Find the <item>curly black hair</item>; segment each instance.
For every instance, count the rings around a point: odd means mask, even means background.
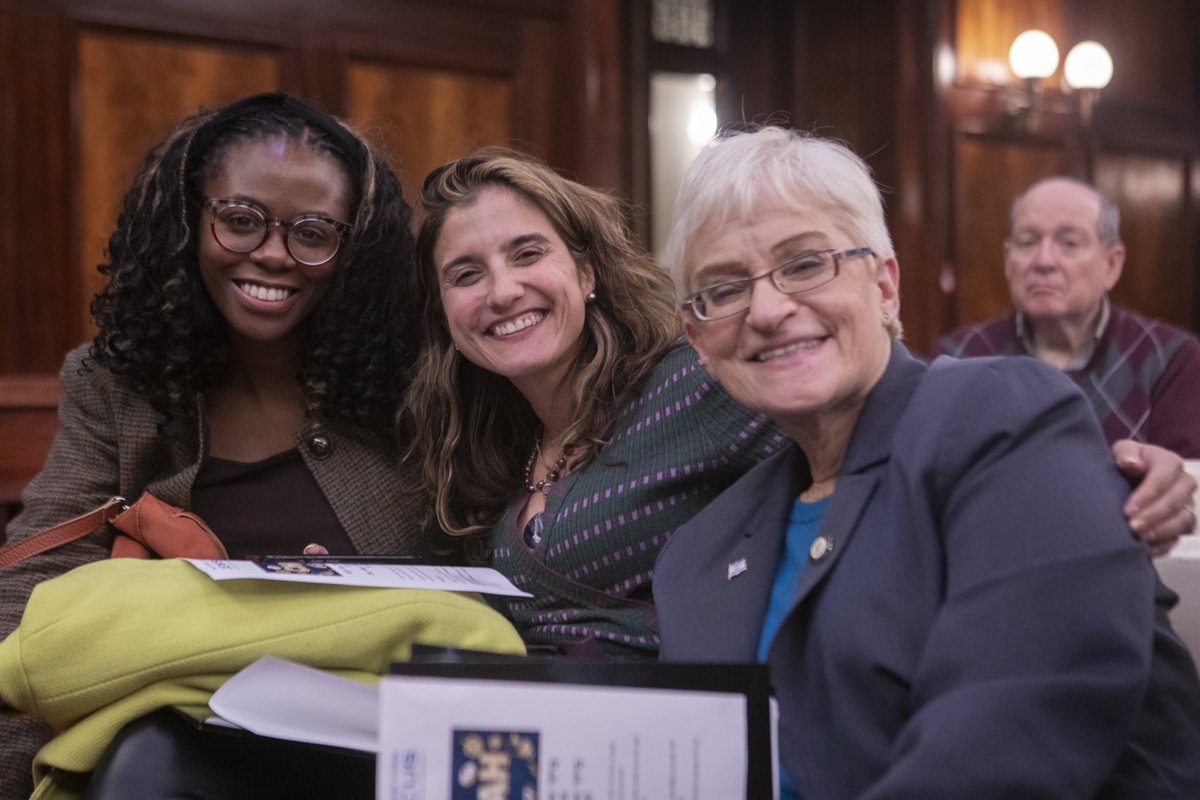
[[[411,212],[397,178],[382,156],[341,123],[294,98],[272,95],[287,102],[257,107],[228,119],[228,112],[202,112],[183,121],[164,142],[149,153],[125,198],[117,226],[108,243],[108,261],[98,267],[108,281],[90,305],[99,331],[89,351],[90,360],[125,378],[166,420],[195,418],[199,398],[219,384],[230,356],[229,328],[207,293],[200,276],[198,235],[205,180],[217,171],[234,145],[282,136],[331,155],[343,166],[353,188],[352,230],[339,253],[339,267],[327,295],[307,323],[297,373],[310,418],[351,423],[390,435],[398,402],[407,381],[417,337],[405,307],[414,254]],[[324,131],[314,118],[339,128]]]

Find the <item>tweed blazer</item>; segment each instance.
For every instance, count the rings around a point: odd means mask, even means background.
[[[1200,798],[1200,688],[1192,661],[1165,619],[1172,596],[1157,583],[1147,548],[1131,536],[1121,510],[1129,489],[1116,471],[1085,398],[1062,373],[1031,358],[938,359],[928,368],[895,344],[887,369],[860,413],[814,548],[767,660],[780,707],[780,759],[805,800],[979,800],[1091,798],[1153,800]],[[760,464],[679,530],[658,558],[654,586],[665,660],[754,661],[791,504],[810,480],[803,453],[794,445]]]
[[[147,490],[168,503],[189,508],[192,484],[199,470],[206,427],[203,419],[189,425],[175,420],[160,434],[158,413],[119,377],[100,367],[85,364],[86,345],[67,355],[60,373],[63,395],[59,410],[60,426],[43,469],[22,492],[23,511],[8,525],[7,538],[11,542],[92,509],[115,494],[134,500]],[[400,463],[397,448],[383,437],[349,425],[308,423],[297,435],[297,444],[305,462],[359,553],[423,553],[424,543],[411,497],[402,488],[414,484],[411,468]],[[85,563],[107,557],[112,535],[97,535],[34,558],[0,574],[0,639],[15,629],[34,585]],[[27,797],[31,790],[30,763],[33,754],[44,740],[48,730],[28,718],[0,722],[0,800]]]

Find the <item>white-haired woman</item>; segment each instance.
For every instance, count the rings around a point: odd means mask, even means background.
[[[666,660],[765,660],[781,705],[781,760],[788,792],[807,798],[933,798],[1200,797],[1200,689],[1190,657],[1165,620],[1166,591],[1157,583],[1147,547],[1131,537],[1121,509],[1129,491],[1105,454],[1106,446],[1083,395],[1060,372],[1030,359],[939,360],[928,367],[899,344],[899,272],[877,189],[862,161],[837,143],[776,128],[728,137],[701,154],[685,177],[668,254],[689,337],[714,377],[742,404],[769,416],[792,444],[756,467],[677,532],[656,563],[655,592]]]

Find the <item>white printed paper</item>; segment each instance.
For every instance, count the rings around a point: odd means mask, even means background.
[[[377,798],[384,800],[470,800],[486,797],[523,800],[733,800],[745,797],[747,761],[746,697],[742,694],[500,681],[393,676],[381,680]]]
[[[214,693],[209,702],[210,709],[224,721],[262,736],[373,752],[377,752],[378,687],[270,656],[265,656],[236,674]]]
[[[326,561],[300,560],[293,561],[280,560],[265,565],[250,561],[184,559],[215,580],[260,580],[387,588],[431,589],[470,592],[510,596],[532,596],[517,588],[500,573],[490,568],[349,562],[339,562],[332,558]]]

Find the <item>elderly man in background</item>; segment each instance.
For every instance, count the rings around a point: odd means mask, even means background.
[[[1190,333],[1110,304],[1108,293],[1121,276],[1126,251],[1119,234],[1119,208],[1090,184],[1063,176],[1040,180],[1013,202],[1009,235],[1005,245],[1005,271],[1016,313],[1006,318],[962,328],[939,341],[938,352],[960,357],[1006,354],[1031,355],[1066,372],[1086,393],[1109,442],[1129,438],[1162,446],[1186,458],[1200,458],[1200,340]]]

